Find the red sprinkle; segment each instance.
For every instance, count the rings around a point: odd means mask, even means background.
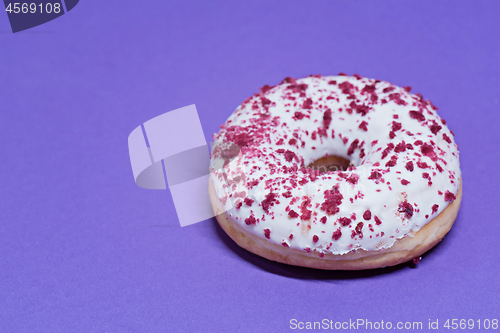
[[[286,161],[290,162],[294,159],[298,159],[297,158],[296,154],[289,150],[288,149],[285,153],[285,157]]]
[[[349,106],[358,113],[359,113],[363,116],[364,116],[368,113],[370,109],[369,107],[362,104],[363,105],[357,105],[354,101],[352,102],[351,102]]]
[[[312,212],[312,211],[307,209],[307,208],[311,201],[312,200],[308,197],[307,196],[301,205],[301,211],[302,215],[300,216],[301,220],[308,220],[311,218]]]
[[[451,144],[451,140],[444,132],[443,134],[443,139],[450,144]]]
[[[265,93],[273,88],[273,87],[268,85],[264,85],[264,86],[260,88],[260,91],[263,93]]]
[[[247,198],[245,198],[244,201],[247,206],[251,206],[253,204],[254,200]]]
[[[359,128],[363,130],[363,131],[367,131],[367,127],[368,123],[366,121],[362,121],[359,126]]]
[[[399,207],[398,211],[401,212],[405,213],[406,218],[410,219],[413,215],[414,211],[414,209],[412,205],[406,201],[399,203]]]
[[[402,98],[401,100],[401,95],[398,93],[394,93],[389,95],[389,99],[395,102],[396,104],[401,105],[407,105],[407,101],[406,103]]]
[[[358,183],[359,177],[360,176],[356,174],[352,174],[349,178],[346,179],[346,181],[354,185]]]
[[[346,217],[342,217],[337,220],[338,224],[339,223],[343,226],[347,226],[351,223],[351,219]]]
[[[349,156],[353,154],[354,150],[358,147],[359,141],[358,139],[355,139],[351,144],[349,148],[348,147],[348,151],[347,153]]]
[[[397,131],[401,129],[402,128],[402,124],[397,122],[393,121],[392,126],[392,131]]]
[[[264,233],[266,238],[269,239],[270,239],[270,235],[271,233],[270,229],[264,229]]]
[[[439,126],[434,120],[434,124],[430,127],[431,132],[436,135],[442,128],[442,126]]]
[[[368,221],[371,219],[371,212],[370,210],[366,210],[363,215],[363,218]]]
[[[429,165],[428,164],[424,162],[418,161],[417,164],[418,167],[424,169],[429,168]]]
[[[387,162],[385,166],[388,167],[394,167],[396,165],[397,161],[397,156],[395,155],[394,154],[391,158],[391,160]]]
[[[253,215],[251,216],[246,219],[245,218],[245,223],[248,225],[254,225],[256,224],[256,220],[254,216]]]
[[[332,215],[337,213],[339,212],[339,208],[338,207],[342,202],[343,197],[341,193],[339,192],[339,188],[338,186],[334,186],[331,190],[327,190],[324,192],[324,196],[326,200],[321,205],[321,209],[325,211],[328,215]]]
[[[267,212],[269,211],[269,207],[273,205],[276,200],[276,194],[271,192],[265,197],[267,198],[263,200],[261,204],[263,209]]]
[[[333,231],[332,239],[336,241],[342,236],[341,228],[338,228],[334,233]]]
[[[289,83],[293,83],[286,89],[292,90],[293,93],[299,93],[301,97],[302,97],[306,96],[305,92],[308,86],[307,84],[296,84],[296,82],[293,78],[294,82],[287,82]]]
[[[354,86],[350,83],[346,81],[338,85],[339,87],[342,91],[342,93],[350,95],[352,94],[352,90],[354,89]]]
[[[382,176],[382,174],[377,171],[373,171],[369,177],[368,179],[375,180],[377,180],[381,178]]]
[[[438,160],[437,159],[437,155],[434,150],[432,146],[426,143],[422,143],[424,144],[421,147],[421,151],[424,156],[428,156],[429,157],[434,161]]]
[[[332,111],[329,109],[327,109],[324,114],[323,119],[323,124],[325,128],[329,128],[329,126],[331,122],[332,118],[331,113],[332,115]]]
[[[363,229],[364,224],[363,222],[359,222],[356,226],[354,230],[352,231],[351,238],[353,238],[358,235],[360,239],[363,238],[362,227]]]
[[[424,121],[425,119],[425,115],[424,117],[423,113],[416,111],[410,111],[409,113],[411,118],[414,119],[418,120],[419,121]]]
[[[453,202],[456,198],[456,197],[452,192],[448,191],[446,191],[445,196],[445,201],[449,202]]]
[[[294,114],[296,118],[300,120],[301,119],[303,119],[305,115],[301,112],[297,112],[299,111],[295,112],[295,114]]]
[[[405,141],[400,142],[402,143],[397,144],[394,150],[397,153],[404,152],[407,148]]]
[[[311,99],[309,97],[304,103],[302,107],[305,109],[307,109],[311,108],[313,103]]]
[[[386,147],[382,153],[382,159],[383,159],[390,153],[393,148],[394,150],[394,144],[392,143],[388,143],[387,147]]]

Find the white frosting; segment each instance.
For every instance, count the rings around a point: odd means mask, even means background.
[[[266,86],[236,109],[214,137],[214,141],[233,142],[243,147],[238,156],[223,169],[212,168],[211,176],[217,195],[226,204],[225,191],[229,190],[229,199],[235,207],[227,212],[232,219],[247,231],[274,243],[309,252],[343,254],[359,249],[371,251],[391,247],[397,239],[414,233],[444,210],[458,191],[460,183],[459,153],[452,134],[428,100],[389,83],[358,77],[337,76],[333,77],[310,77],[298,80],[288,79],[274,87]],[[348,158],[355,167],[343,172],[316,173],[312,176],[303,167],[328,154]],[[331,110],[331,124],[325,116],[325,110]]]

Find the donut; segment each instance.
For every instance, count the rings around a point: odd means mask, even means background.
[[[412,260],[417,263],[421,255],[441,241],[453,225],[460,207],[462,186],[458,147],[454,140],[454,134],[436,112],[438,108],[419,94],[410,93],[412,87],[399,87],[384,81],[341,74],[337,76],[311,76],[300,79],[287,78],[275,86],[266,85],[242,103],[212,137],[216,144],[212,150],[209,183],[209,194],[217,220],[224,231],[241,247],[267,259],[291,265],[330,270],[359,270],[391,266]]]

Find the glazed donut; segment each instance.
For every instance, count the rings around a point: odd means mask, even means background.
[[[354,76],[311,76],[298,80],[287,78],[276,86],[263,86],[258,93],[244,101],[214,135],[214,142],[222,143],[218,149],[213,149],[209,190],[212,205],[222,228],[238,245],[262,257],[287,264],[323,269],[359,270],[391,266],[417,258],[442,240],[453,224],[460,206],[462,184],[458,150],[453,134],[436,112],[437,108],[419,94],[410,94],[411,87],[402,88],[383,81]],[[215,167],[215,160],[224,160],[223,167]]]

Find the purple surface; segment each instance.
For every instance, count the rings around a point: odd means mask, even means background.
[[[290,319],[303,321],[368,319],[373,322],[423,321],[439,319],[440,332],[446,319],[499,319],[499,288],[498,168],[500,65],[500,1],[265,1],[229,2],[105,1],[87,0],[59,19],[22,33],[11,34],[6,14],[0,14],[0,155],[0,214],[0,323],[2,332],[290,332]],[[208,140],[239,103],[265,84],[276,84],[286,76],[301,77],[310,74],[335,74],[339,72],[354,73],[412,87],[440,107],[439,114],[447,120],[460,146],[465,193],[458,219],[448,236],[414,268],[407,266],[358,273],[324,272],[272,263],[238,248],[219,228],[214,219],[181,229],[168,191],[142,190],[134,184],[126,140],[133,128],[161,113],[195,103]]]

